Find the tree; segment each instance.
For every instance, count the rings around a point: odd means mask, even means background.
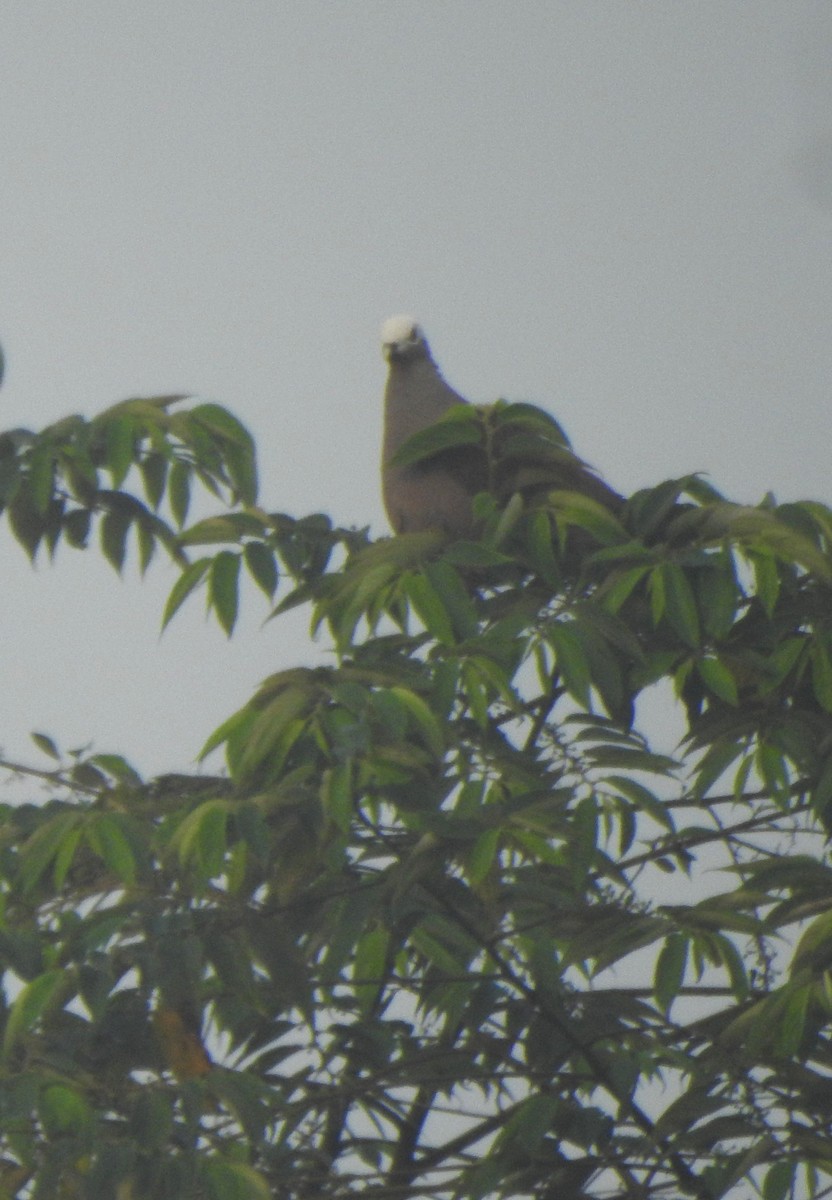
[[[336,651],[335,665],[278,671],[206,741],[205,753],[224,748],[228,775],[173,775],[146,782],[121,754],[62,755],[50,737],[35,735],[51,765],[15,768],[50,785],[49,801],[5,806],[0,860],[3,1070],[0,1098],[0,1197],[190,1198],[478,1198],[817,1196],[832,1194],[829,1099],[832,1064],[832,876],[825,846],[832,796],[832,510],[815,503],[734,506],[694,476],[634,494],[618,515],[579,495],[545,488],[545,456],[565,453],[561,431],[543,412],[519,404],[457,414],[410,444],[411,461],[458,445],[480,445],[497,480],[534,445],[534,486],[481,495],[482,539],[449,544],[429,532],[373,541],[318,514],[298,520],[258,508],[254,448],[246,429],[224,408],[169,397],[124,402],[89,421],[75,415],[36,434],[16,429],[0,437],[0,497],[12,533],[30,555],[91,542],[121,571],[131,536],[144,570],[159,547],[181,566],[164,622],[198,589],[230,636],[244,578],[266,594],[275,615],[304,602]],[[639,697],[657,686],[678,697],[687,725],[677,753],[659,752],[638,728]],[[220,503],[218,514],[187,524],[194,485]]]

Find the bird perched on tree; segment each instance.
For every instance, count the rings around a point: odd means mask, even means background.
[[[404,465],[395,460],[409,440],[447,415],[453,407],[469,403],[446,383],[432,357],[420,324],[410,316],[400,315],[387,319],[382,326],[382,352],[390,367],[385,391],[382,466],[383,497],[390,524],[396,533],[437,530],[458,538],[476,537],[477,525],[471,502],[477,493],[492,489],[503,499],[514,493],[558,489],[582,493],[615,512],[622,506],[622,498],[572,453],[569,444],[554,420],[530,405],[505,406],[503,417],[498,409],[495,431],[506,435],[501,446],[499,437],[481,438],[469,425],[470,438]]]

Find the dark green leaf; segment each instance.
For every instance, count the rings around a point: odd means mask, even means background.
[[[785,1200],[792,1188],[796,1172],[796,1163],[788,1160],[781,1160],[769,1168],[766,1174],[762,1190],[763,1200]]]
[[[116,814],[100,813],[86,827],[86,837],[89,845],[121,882],[128,885],[134,882],[136,875],[136,861],[130,841],[123,830],[121,821]]]
[[[471,446],[481,444],[482,438],[482,430],[476,409],[451,410],[448,416],[437,423],[409,438],[393,458],[392,463],[397,466],[407,466],[424,460],[441,451],[463,446]]]
[[[733,557],[730,551],[725,549],[710,557],[708,569],[698,572],[696,579],[698,606],[705,632],[710,636],[719,639],[725,637],[733,624],[740,598]]]
[[[269,598],[273,597],[278,584],[278,572],[275,554],[269,546],[262,542],[246,542],[243,551],[246,566],[254,581]]]
[[[682,568],[675,563],[665,562],[660,569],[662,574],[664,597],[663,613],[672,627],[689,646],[695,647],[699,646],[700,636],[699,621],[694,594],[690,584]]]
[[[213,559],[208,576],[208,586],[209,602],[216,613],[220,624],[226,634],[230,636],[235,625],[238,611],[238,593],[240,562],[240,556],[230,551],[222,551]]]
[[[689,945],[687,937],[680,933],[672,933],[666,939],[657,960],[654,979],[654,990],[658,1006],[667,1011],[678,994],[683,982],[687,963]]]
[[[86,547],[88,537],[91,524],[91,513],[84,509],[74,509],[64,514],[62,522],[63,529],[67,542],[75,548],[82,549]]]
[[[151,453],[146,456],[140,465],[140,469],[146,497],[148,502],[153,509],[158,509],[164,494],[169,466],[168,457],[158,453]]]
[[[581,704],[588,706],[590,701],[590,670],[583,644],[572,622],[555,621],[547,628],[547,638],[555,653],[557,671],[570,695]]]
[[[45,514],[52,500],[55,478],[55,451],[49,440],[37,445],[29,457],[29,493],[36,511],[41,514]]]
[[[457,570],[446,559],[425,564],[424,571],[434,590],[441,599],[446,612],[450,616],[454,631],[459,639],[466,639],[475,636],[478,630],[478,619],[476,610],[465,585]]]
[[[44,734],[36,732],[32,732],[30,736],[37,746],[46,754],[55,760],[60,761],[61,755],[52,739]]]
[[[7,511],[10,527],[15,538],[26,551],[30,558],[33,559],[46,530],[46,523],[43,515],[36,510],[32,503],[28,486],[18,490]]]
[[[102,519],[100,536],[102,550],[109,563],[121,574],[126,556],[126,539],[134,516],[129,510],[116,508],[108,511]]]
[[[8,1059],[10,1053],[20,1037],[24,1034],[38,1021],[55,998],[66,989],[66,978],[63,970],[50,970],[40,975],[24,986],[16,997],[10,1009],[3,1040],[3,1058]]]

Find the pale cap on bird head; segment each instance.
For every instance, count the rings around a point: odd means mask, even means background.
[[[383,322],[381,330],[382,348],[383,357],[388,361],[395,359],[399,360],[428,353],[427,343],[420,325],[414,317],[404,314],[399,314],[390,317]]]

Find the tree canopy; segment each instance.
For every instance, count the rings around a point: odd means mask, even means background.
[[[95,546],[118,571],[133,554],[144,571],[161,550],[181,568],[162,620],[202,593],[223,632],[232,635],[241,597],[260,591],[274,616],[303,603],[333,652],[332,665],[278,670],[206,740],[204,754],[223,750],[228,771],[145,779],[121,752],[62,753],[51,734],[34,735],[45,764],[3,764],[46,786],[2,807],[0,942],[0,1197],[114,1200],[347,1200],[561,1200],[566,1197],[820,1197],[832,1194],[829,1100],[832,1068],[832,873],[826,845],[832,810],[832,510],[816,502],[736,506],[695,475],[639,491],[615,514],[583,495],[546,488],[546,462],[568,452],[554,420],[526,404],[457,411],[407,447],[408,462],[463,445],[481,445],[494,486],[476,500],[483,536],[467,543],[424,532],[374,541],[317,513],[300,519],[259,508],[254,443],[228,409],[175,396],[126,401],[89,420],[75,415],[37,433],[18,429],[0,435],[0,501],[11,533],[30,556]],[[646,692],[679,709],[685,730],[677,747],[659,745],[641,720]],[[215,514],[188,521],[194,488],[213,499]]]

